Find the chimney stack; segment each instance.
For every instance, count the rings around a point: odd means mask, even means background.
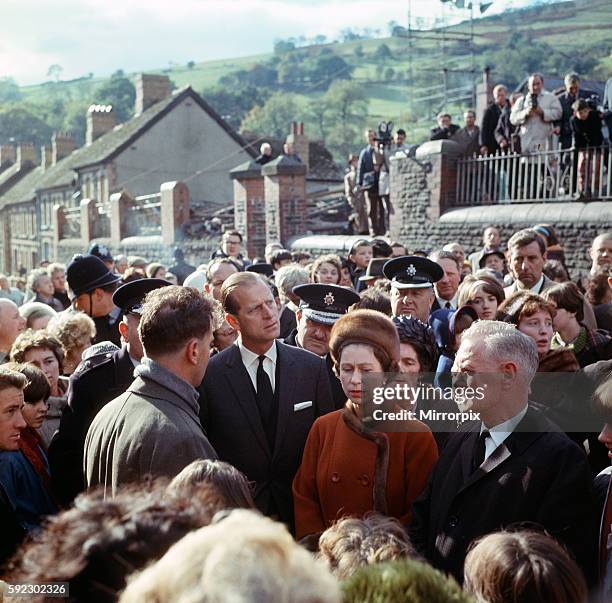
[[[291,122],[290,133],[286,139],[286,143],[292,144],[295,152],[300,158],[303,164],[309,169],[309,140],[304,134],[304,122],[295,122]]]
[[[55,132],[52,137],[52,165],[57,164],[62,159],[68,156],[75,150],[76,146],[75,140],[71,134],[67,132]]]
[[[13,145],[7,144],[9,145],[0,145],[0,172],[12,165],[16,162],[16,150]]]
[[[87,115],[86,132],[86,145],[89,146],[98,138],[113,129],[116,124],[114,111],[112,105],[108,105],[92,104],[88,109]]]
[[[169,76],[140,73],[136,79],[136,88],[135,115],[140,115],[151,106],[169,96],[170,92],[170,81]]]
[[[41,149],[41,166],[44,171],[49,168],[52,164],[52,151],[51,147],[47,145],[42,145],[40,151]]]
[[[18,145],[17,150],[16,158],[16,162],[21,167],[18,169],[22,169],[26,167],[35,165],[37,162],[37,156],[35,146],[31,143],[23,143]]]

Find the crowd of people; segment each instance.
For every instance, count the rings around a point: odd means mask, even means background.
[[[549,223],[512,233],[486,227],[481,249],[471,250],[452,240],[440,249],[421,250],[381,238],[355,240],[347,257],[290,252],[278,244],[267,245],[263,258],[245,258],[240,231],[227,230],[211,259],[196,268],[176,248],[172,266],[138,257],[113,257],[109,249],[97,244],[68,263],[43,265],[27,276],[25,292],[11,276],[0,278],[0,547],[5,593],[24,583],[39,585],[38,601],[53,595],[42,586],[67,582],[71,601],[235,601],[306,602],[451,601],[575,603],[612,600],[612,499],[610,480],[612,440],[612,232],[596,236],[590,249],[591,269],[587,274],[568,274],[563,243]],[[483,398],[473,401],[474,421],[441,423],[438,419],[407,417],[392,432],[372,428],[367,412],[366,380],[382,373],[389,380],[442,384],[454,379],[485,387]],[[431,408],[430,400],[413,399],[414,409]],[[452,400],[436,410],[459,408]]]

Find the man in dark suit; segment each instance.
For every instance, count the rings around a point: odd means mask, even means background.
[[[431,129],[430,141],[439,140],[448,140],[460,130],[459,126],[455,124],[452,124],[452,118],[450,114],[446,113],[440,113],[437,117],[438,127]]]
[[[478,321],[463,333],[454,368],[459,374],[453,386],[474,387],[474,398],[467,405],[480,419],[464,431],[451,436],[432,474],[426,491],[414,506],[412,530],[414,543],[434,566],[462,580],[464,559],[471,542],[476,538],[518,523],[536,524],[565,545],[590,580],[595,576],[597,545],[597,512],[589,467],[583,451],[537,411],[528,406],[529,387],[539,365],[535,343],[511,325],[495,321]]]
[[[86,434],[95,416],[107,403],[124,393],[134,379],[132,374],[144,355],[138,332],[142,301],[148,292],[171,284],[161,279],[140,279],[121,286],[113,295],[113,303],[123,311],[123,317],[118,329],[125,343],[114,353],[102,353],[81,362],[70,379],[68,394],[68,403],[63,412],[59,427],[51,442],[48,453],[55,493],[62,504],[67,505],[85,488],[83,476],[83,453]]]
[[[232,275],[221,288],[221,301],[226,314],[226,321],[240,332],[239,341],[211,359],[200,389],[201,419],[210,441],[220,459],[230,463],[245,474],[255,485],[254,499],[260,511],[293,526],[292,480],[299,467],[306,439],[315,418],[334,410],[325,361],[312,353],[276,341],[279,335],[278,311],[269,286],[261,276],[247,272]]]
[[[296,286],[293,290],[294,295],[300,300],[296,313],[297,317],[297,326],[284,341],[286,344],[307,350],[325,359],[327,369],[330,382],[335,410],[342,408],[346,402],[346,397],[339,379],[333,370],[333,364],[329,352],[329,338],[333,325],[339,318],[347,313],[350,306],[360,301],[360,296],[351,289],[335,285],[314,283]]]
[[[517,291],[528,290],[539,295],[556,284],[543,273],[543,267],[546,260],[546,244],[542,236],[532,229],[524,229],[514,234],[508,242],[508,254],[509,258],[508,267],[515,280],[510,286],[504,288],[506,299]],[[592,306],[585,297],[583,301],[583,322],[590,329],[597,329],[594,312]]]
[[[476,115],[473,110],[469,110],[464,113],[464,127],[459,129],[452,135],[451,140],[458,143],[460,145],[463,156],[472,157],[479,152],[480,129],[475,123],[476,119]]]
[[[505,86],[498,84],[493,88],[493,102],[490,103],[484,112],[480,132],[480,155],[493,155],[501,149],[497,140],[495,134],[503,108],[508,104],[507,95],[507,90]]]

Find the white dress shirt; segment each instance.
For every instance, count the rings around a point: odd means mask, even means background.
[[[481,422],[480,434],[485,430],[488,430],[489,435],[485,440],[485,455],[484,460],[488,459],[489,457],[510,435],[514,431],[525,415],[528,409],[527,404],[515,415],[509,419],[495,426],[488,428]]]
[[[257,392],[257,372],[259,364],[259,355],[249,350],[243,345],[240,336],[235,344],[238,345],[242,361],[248,373],[254,388]],[[266,358],[263,362],[263,367],[269,378],[274,393],[275,389],[275,379],[277,356],[276,342],[273,342],[269,349],[264,354]]]

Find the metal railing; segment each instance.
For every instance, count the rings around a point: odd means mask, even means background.
[[[502,154],[458,159],[455,206],[507,203],[588,200],[612,200],[612,154],[607,146],[582,149],[561,149],[540,151],[527,154]]]

